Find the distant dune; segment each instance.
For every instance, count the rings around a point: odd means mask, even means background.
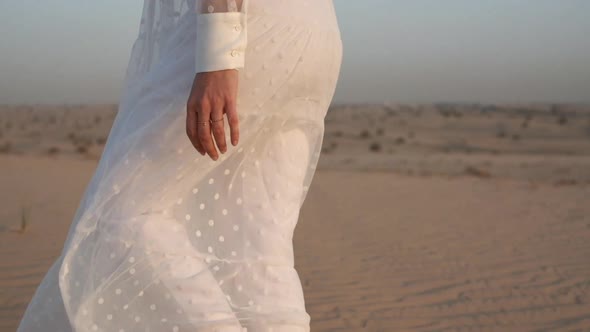
[[[302,282],[313,331],[590,331],[590,126],[590,105],[474,105],[466,104],[392,105],[334,105],[327,114],[322,155],[295,233],[295,263]],[[26,306],[43,275],[60,252],[77,205],[100,156],[117,112],[117,105],[44,106],[0,106],[0,331],[14,331]]]

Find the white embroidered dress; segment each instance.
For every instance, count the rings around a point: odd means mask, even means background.
[[[18,328],[18,332],[106,331],[121,332],[144,331],[185,331],[254,332],[309,331],[310,317],[306,311],[300,279],[294,267],[292,236],[319,157],[324,131],[324,119],[334,92],[341,64],[342,46],[332,0],[145,0],[139,34],[133,46],[118,113],[96,170],[81,200],[62,251],[38,288]],[[186,104],[195,73],[222,69],[239,69],[238,110],[241,142],[214,161],[195,150],[185,134]]]

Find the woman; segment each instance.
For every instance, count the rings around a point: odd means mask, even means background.
[[[309,331],[310,316],[306,313],[300,280],[294,266],[292,236],[318,160],[324,132],[323,121],[332,98],[340,69],[342,46],[332,0],[145,0],[139,35],[133,46],[119,110],[97,169],[81,201],[62,252],[39,286],[17,331],[229,331]]]

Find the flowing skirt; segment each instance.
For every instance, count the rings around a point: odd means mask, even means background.
[[[237,108],[241,139],[216,161],[200,155],[192,146],[185,132],[186,104],[194,76],[195,13],[187,1],[146,0],[139,35],[133,46],[119,110],[97,168],[81,200],[62,252],[43,279],[27,309],[19,327],[18,332],[39,331],[187,331],[252,332],[309,331],[310,317],[306,311],[300,279],[294,267],[293,233],[319,157],[324,131],[324,118],[333,96],[342,58],[342,45],[331,0],[308,1],[250,0],[248,19],[248,45],[245,68],[240,72]]]

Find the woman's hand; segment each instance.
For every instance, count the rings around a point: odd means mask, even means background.
[[[226,69],[209,72],[199,72],[195,76],[187,105],[186,132],[193,146],[203,155],[208,154],[213,160],[217,160],[219,156],[215,144],[221,153],[225,153],[227,149],[224,128],[224,114],[227,114],[227,120],[229,124],[232,145],[236,146],[239,138],[238,121],[236,106],[239,70],[233,69]]]

